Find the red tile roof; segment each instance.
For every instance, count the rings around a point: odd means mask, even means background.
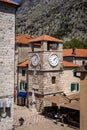
[[[70,62],[64,61],[63,62],[63,66],[66,67],[74,67],[72,68],[76,67],[80,67],[79,66]]]
[[[21,34],[17,36],[16,37],[16,43],[27,44],[28,44],[31,39],[33,39],[33,37],[27,34]]]
[[[79,66],[70,62],[64,61],[63,62],[63,66],[66,67],[77,67]],[[19,64],[18,63],[18,67],[26,67],[28,64],[28,60],[27,60],[23,62]]]
[[[75,57],[87,57],[87,49],[75,49]],[[63,57],[73,56],[72,51],[72,49],[64,49],[63,52]]]
[[[42,35],[42,36],[35,38],[29,41],[31,43],[43,41],[49,41],[53,42],[62,43],[63,41],[59,39],[46,35]]]
[[[14,2],[11,0],[0,0],[2,2],[8,3],[10,4],[17,5],[15,6],[20,5],[18,3]]]
[[[19,64],[18,63],[18,67],[27,67],[28,63],[28,60],[27,60],[23,62]]]

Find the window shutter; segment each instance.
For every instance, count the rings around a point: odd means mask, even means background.
[[[71,84],[71,91],[74,91],[75,87],[75,85],[73,84]]]
[[[22,90],[22,82],[20,82],[20,90]]]
[[[77,83],[77,91],[79,91],[79,83]]]
[[[22,76],[25,76],[25,70],[22,70]]]

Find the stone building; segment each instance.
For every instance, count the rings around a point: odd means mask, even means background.
[[[17,78],[20,76],[16,75],[20,72],[17,72],[19,68],[17,68],[17,65],[23,62],[27,59],[28,59],[28,52],[29,44],[28,46],[29,40],[31,40],[33,37],[27,34],[21,34],[16,36],[15,50],[15,87],[19,85],[20,83],[19,84]]]
[[[14,93],[14,58],[15,42],[15,15],[16,7],[18,7],[18,4],[9,0],[0,0],[0,130],[11,130],[13,127],[13,109]]]
[[[80,89],[80,78],[79,77],[75,77],[74,74],[74,70],[78,68],[80,66],[78,65],[70,62],[64,61],[63,60],[63,64],[64,70],[63,69],[61,77],[60,81],[60,83],[61,81],[60,86],[62,86],[62,89],[65,94],[70,95],[75,93],[79,93]]]
[[[67,95],[76,94],[74,93],[79,93],[80,89],[80,78],[74,76],[73,71],[74,70],[78,68],[78,65],[65,61],[63,61],[63,70],[61,70],[59,74],[60,80],[59,85],[61,88],[62,92],[66,94]],[[28,67],[29,61],[27,60],[19,64],[18,65],[19,70],[18,75],[19,75],[18,78],[19,76],[18,81],[19,83],[18,88],[19,92],[27,92],[28,78],[29,78],[28,71]],[[23,75],[23,71],[25,71],[25,75]],[[27,102],[26,100],[26,104],[27,106]]]
[[[29,78],[28,83],[29,90],[28,88],[30,103],[31,104],[34,104],[32,103],[36,102],[36,107],[38,111],[39,111],[44,104],[43,105],[42,101],[45,96],[49,96],[61,91],[62,91],[62,87],[59,86],[60,80],[60,72],[61,72],[60,68],[62,67],[63,57],[62,48],[63,50],[63,41],[47,35],[44,35],[37,38],[30,40],[29,45],[29,57],[28,74]],[[31,108],[32,105],[30,105]],[[35,94],[35,98],[34,96]]]
[[[77,49],[64,49],[63,52],[63,57],[64,61],[72,62],[73,63],[78,65],[82,65],[82,63],[83,61],[87,61],[87,49],[79,49],[75,48]]]
[[[50,96],[52,93],[63,92],[68,95],[75,94],[75,93],[79,93],[80,89],[80,80],[79,76],[77,77],[74,76],[74,70],[76,70],[81,63],[82,65],[82,61],[85,60],[87,60],[87,56],[86,51],[87,53],[86,49],[76,49],[76,60],[74,63],[73,53],[72,55],[73,50],[71,49],[65,49],[61,51],[63,54],[63,61],[61,63],[61,67],[60,65],[59,70],[55,71],[56,74],[57,71],[57,88],[59,85],[59,89],[58,91],[56,87],[48,87],[48,85],[46,88],[42,89],[41,87],[37,93],[38,88],[38,83],[40,87],[40,83],[43,82],[44,82],[44,85],[49,84],[51,86],[52,80],[50,78],[51,75],[52,74],[54,74],[54,71],[56,67],[52,67],[53,71],[49,69],[52,69],[47,65],[51,66],[49,65],[49,61],[46,58],[46,56],[47,56],[52,53],[52,47],[49,51],[48,47],[49,48],[47,45],[47,49],[46,53],[44,52],[46,55],[45,57],[44,59],[42,59],[43,55],[43,52],[41,55],[41,49],[44,47],[41,47],[42,42],[44,40],[40,39],[41,41],[35,42],[33,44],[29,43],[29,47],[28,49],[29,55],[33,55],[36,54],[38,56],[39,54],[39,63],[38,65],[34,67],[31,62],[31,58],[32,56],[28,59],[26,57],[26,60],[18,64],[19,74],[18,79],[18,85],[19,91],[27,91],[25,90],[26,86],[26,82],[29,88],[29,92],[31,91],[31,93],[28,94],[31,94],[32,96],[32,88],[31,86],[35,86],[35,90],[34,88],[33,90],[37,92],[36,93],[35,95],[41,91],[45,91],[45,95],[46,95],[50,93]],[[42,69],[43,67],[43,70],[46,69],[44,72],[44,76],[44,78],[43,79]],[[36,76],[40,69],[40,72],[41,70],[40,76]],[[32,98],[30,97],[29,99],[31,103]],[[55,53],[57,51],[58,54],[58,50],[54,50]],[[31,73],[29,76],[29,71],[31,71]],[[23,73],[24,71],[25,75],[24,77]],[[36,56],[34,60],[37,59]],[[48,84],[48,79],[50,80]],[[47,75],[49,78],[46,78]],[[48,73],[45,72],[46,71],[48,71]],[[49,43],[49,41],[46,42]],[[34,45],[35,49],[33,47]],[[55,86],[54,83],[53,86]],[[31,39],[34,40],[36,39]],[[43,64],[42,66],[40,65]],[[46,81],[43,80],[45,79]],[[35,62],[34,64],[36,64]],[[37,63],[37,60],[36,61]],[[78,64],[75,64],[76,63]],[[47,69],[46,67],[47,66]],[[49,74],[50,72],[50,75]],[[37,97],[36,98],[37,100]],[[38,103],[38,100],[37,101]],[[39,106],[38,107],[39,109]]]

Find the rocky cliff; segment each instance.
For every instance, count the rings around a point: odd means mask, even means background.
[[[38,36],[43,35],[41,34],[46,34],[67,40],[74,38],[86,40],[87,38],[87,0],[23,0],[23,2],[19,8],[17,9],[16,18],[16,32],[17,34],[22,33],[27,33],[31,35]]]

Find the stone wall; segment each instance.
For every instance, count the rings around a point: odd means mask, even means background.
[[[63,57],[64,62],[65,61],[72,62],[73,63],[81,66],[83,61],[87,61],[87,57],[75,57],[77,58],[73,57]]]
[[[11,103],[11,109],[8,108],[6,111],[6,113],[7,117],[5,118],[0,117],[0,130],[12,130],[13,126],[13,108],[14,94],[13,96],[14,90],[14,53],[15,37],[15,8],[11,5],[5,3],[1,3],[0,1],[0,103],[3,100],[9,100]],[[0,110],[0,114],[2,113]],[[1,107],[0,109],[1,111]],[[10,116],[9,114],[10,112]]]
[[[60,80],[60,85],[58,85],[62,87],[60,88],[67,94],[71,94],[71,88],[70,90],[71,83],[79,83],[80,85],[80,78],[74,76],[73,73],[74,68],[69,69],[71,68],[64,68],[64,70],[61,75]]]
[[[26,60],[27,58],[28,60],[28,52],[29,48],[28,50],[28,45],[25,45],[25,46],[21,44],[22,45],[18,47],[18,63],[20,63]]]
[[[18,71],[18,80],[17,78],[18,82],[18,88],[20,92],[20,82],[22,81],[27,82],[27,67],[20,67]],[[25,76],[22,76],[22,70],[25,70]]]
[[[28,45],[24,45],[20,44],[21,45],[17,44],[16,45],[15,58],[15,87],[18,86],[19,83],[17,82],[19,82],[17,78],[19,78],[17,72],[18,74],[18,68],[17,67],[18,63],[24,62],[27,58],[28,60]]]
[[[17,64],[18,66],[18,63],[24,62],[27,58],[28,60],[28,52],[29,50],[28,45],[24,45],[20,43],[21,44],[16,43],[15,46],[16,50],[15,51],[15,87],[19,86],[18,85],[18,79],[16,78],[19,78],[17,72],[18,74],[17,70],[18,72]]]
[[[29,67],[28,65],[29,73],[28,71],[29,75],[29,79],[28,81],[29,93],[31,93],[32,93],[33,88],[35,90],[36,106],[36,107],[39,112],[42,107],[43,107],[44,103],[43,104],[42,100],[44,96],[42,95],[53,95],[53,94],[58,92],[62,90],[62,87],[60,85],[60,74],[61,76],[60,70],[61,64],[63,60],[62,51],[62,46],[63,46],[62,44],[58,44],[58,46],[57,50],[54,50],[51,48],[48,49],[47,46],[48,42],[44,41],[45,42],[41,42],[41,47],[39,51],[35,47],[33,52],[32,49],[29,51]],[[49,59],[50,55],[51,55],[54,54],[58,56],[58,61],[59,59],[58,65],[57,65],[54,67],[50,65]],[[32,63],[32,57],[34,54],[38,54],[37,55],[39,59],[39,61],[38,65],[34,67]],[[32,98],[30,94],[29,94],[29,100],[30,98],[30,102]],[[55,83],[53,83],[52,79],[54,76]]]

